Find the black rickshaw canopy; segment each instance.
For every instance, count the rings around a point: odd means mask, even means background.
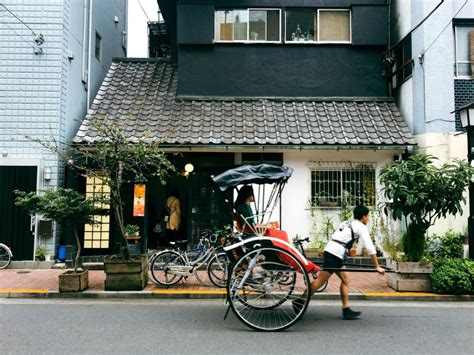
[[[291,177],[293,170],[292,168],[285,166],[278,166],[267,164],[261,164],[257,165],[245,165],[232,169],[228,170],[217,176],[213,177],[213,180],[222,192],[230,188],[233,188],[239,185],[256,183],[257,184],[269,184],[277,182],[286,182]]]

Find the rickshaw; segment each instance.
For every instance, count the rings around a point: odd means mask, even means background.
[[[214,182],[222,192],[237,189],[243,185],[255,185],[259,191],[255,195],[255,214],[253,218],[257,223],[250,223],[248,217],[233,216],[244,222],[236,243],[223,247],[229,259],[226,292],[229,305],[226,316],[230,308],[239,320],[252,329],[263,331],[274,331],[283,330],[291,326],[301,319],[307,308],[310,298],[310,275],[315,278],[320,268],[302,255],[298,249],[292,244],[283,230],[271,227],[272,214],[281,201],[282,191],[293,171],[290,167],[261,164],[259,165],[246,165],[231,169],[213,178]],[[293,300],[300,300],[301,306],[293,308]]]

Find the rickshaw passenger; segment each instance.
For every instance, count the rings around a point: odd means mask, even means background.
[[[235,202],[235,208],[237,212],[237,216],[238,227],[240,230],[244,228],[246,221],[250,226],[255,226],[255,219],[253,211],[250,205],[254,200],[254,194],[252,186],[246,185],[239,190],[238,195]]]
[[[376,250],[372,242],[367,226],[369,219],[369,211],[367,207],[361,205],[354,207],[354,220],[343,222],[337,231],[335,231],[331,239],[324,250],[324,254],[323,270],[319,273],[318,278],[311,282],[310,293],[313,294],[331,277],[334,272],[341,280],[340,292],[342,304],[342,309],[343,319],[348,320],[358,318],[362,312],[351,310],[349,306],[349,298],[350,280],[348,272],[342,271],[325,271],[324,269],[339,269],[343,268],[344,260],[353,243],[359,239],[361,239],[369,253],[372,263],[375,267],[377,272],[382,275],[386,272],[379,266],[376,254]],[[300,310],[304,302],[299,299],[292,302],[295,312]]]

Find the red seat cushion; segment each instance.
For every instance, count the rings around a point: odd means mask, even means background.
[[[274,245],[283,249],[299,260],[305,269],[308,273],[312,272],[316,272],[320,270],[320,268],[312,262],[304,257],[299,253],[295,252],[296,248],[287,245],[283,243],[279,243],[278,239],[291,244],[288,236],[286,232],[282,230],[272,229],[268,229],[264,235],[277,239],[273,243]],[[297,271],[299,267],[291,258],[283,254],[278,255],[282,261],[291,266]]]

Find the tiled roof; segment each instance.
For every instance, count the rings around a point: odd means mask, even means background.
[[[78,143],[93,142],[97,137],[97,133],[88,125],[88,121],[98,118],[118,118],[123,121],[126,133],[131,139],[142,137],[146,131],[149,139],[155,139],[163,144],[176,145],[251,145],[304,146],[341,145],[367,145],[382,146],[413,145],[415,141],[394,101],[389,98],[192,98],[177,97],[178,71],[171,63],[162,60],[125,58],[114,60],[91,107],[74,140]]]

